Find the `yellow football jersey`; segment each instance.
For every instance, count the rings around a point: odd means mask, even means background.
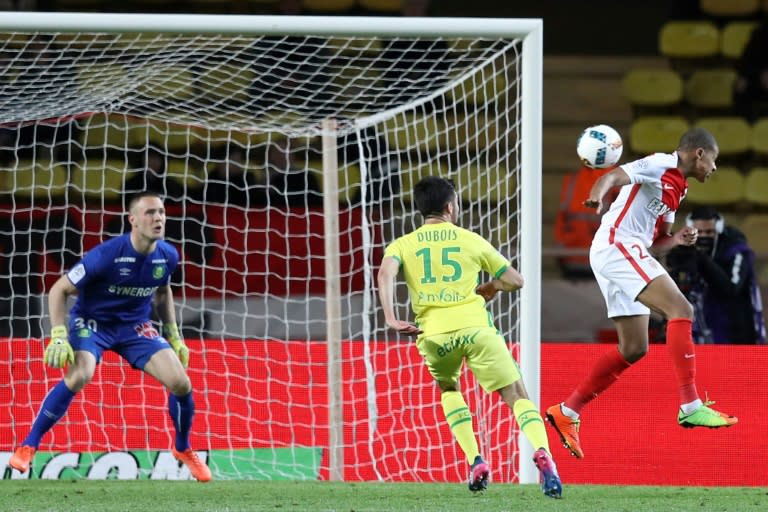
[[[448,222],[433,224],[425,224],[414,231],[397,239],[386,248],[384,257],[393,257],[400,262],[409,291],[416,322],[425,334],[435,334],[454,331],[466,327],[494,325],[486,308],[484,299],[475,293],[481,269],[495,277],[499,277],[510,265],[509,261],[496,250],[490,243],[477,234]]]

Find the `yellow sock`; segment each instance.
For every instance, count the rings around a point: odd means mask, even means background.
[[[476,438],[474,433],[471,413],[460,392],[456,391],[442,392],[441,401],[446,420],[456,440],[467,458],[469,465],[474,462],[475,457],[479,455],[479,450]]]
[[[519,399],[514,404],[513,411],[519,427],[530,442],[535,450],[544,447],[549,453],[549,447],[548,440],[543,420],[540,414],[533,403],[527,399]]]

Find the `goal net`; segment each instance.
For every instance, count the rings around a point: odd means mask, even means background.
[[[44,396],[63,374],[43,366],[42,355],[48,329],[46,290],[91,247],[126,230],[126,206],[131,194],[147,189],[161,192],[167,203],[167,239],[180,250],[181,265],[172,279],[179,321],[192,353],[189,371],[197,405],[191,445],[209,462],[215,478],[462,481],[468,467],[442,416],[439,397],[412,342],[387,331],[376,296],[375,273],[387,243],[421,224],[411,205],[412,186],[430,173],[454,179],[464,205],[460,224],[491,240],[528,279],[524,293],[497,299],[489,305],[496,322],[523,367],[531,396],[538,397],[538,269],[540,142],[540,26],[537,20],[458,20],[378,18],[12,14],[0,18],[0,238],[0,371],[11,379],[0,391],[0,468],[27,433]],[[44,441],[28,475],[7,470],[9,478],[189,478],[169,454],[172,428],[161,386],[108,352],[93,378]],[[516,462],[521,450],[512,414],[497,396],[486,396],[468,373],[462,377],[462,390],[474,412],[475,429],[496,481],[533,481]],[[404,284],[396,294],[400,318],[412,317]]]

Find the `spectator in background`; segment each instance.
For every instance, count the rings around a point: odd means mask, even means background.
[[[761,344],[767,342],[760,293],[754,268],[755,256],[744,235],[736,228],[725,225],[722,215],[711,207],[704,206],[694,209],[686,218],[686,225],[698,230],[698,237],[694,247],[677,247],[667,255],[667,263],[672,277],[694,307],[695,314],[693,326],[694,340],[698,343],[733,344]]]
[[[751,120],[755,119],[765,108],[768,102],[768,0],[763,0],[763,16],[761,21],[754,30],[736,66],[738,76],[734,85],[733,104],[734,112]]]
[[[555,239],[559,248],[563,249],[568,253],[558,257],[558,261],[563,277],[570,279],[590,279],[594,277],[589,261],[588,253],[595,233],[600,226],[601,216],[595,213],[595,209],[584,206],[583,198],[588,196],[594,182],[612,169],[594,169],[583,166],[576,171],[568,174],[563,179],[560,198],[560,208],[557,213],[555,223]],[[610,203],[615,197],[617,188],[610,192],[606,202]],[[580,251],[584,254],[574,254]]]
[[[305,168],[300,168],[293,163],[289,141],[273,141],[269,146],[266,163],[270,205],[274,207],[286,207],[321,206],[323,201],[321,191],[315,175]]]

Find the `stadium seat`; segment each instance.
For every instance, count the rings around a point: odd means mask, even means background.
[[[659,50],[663,56],[671,58],[702,58],[715,56],[719,53],[720,45],[720,35],[718,27],[711,21],[703,20],[699,21],[667,21],[662,27],[659,34]]]
[[[448,126],[445,120],[441,116],[427,115],[416,116],[412,113],[404,113],[385,121],[386,130],[389,136],[389,144],[398,151],[417,151],[424,154],[447,148]]]
[[[752,34],[758,23],[754,21],[733,21],[726,24],[721,31],[721,45],[720,52],[722,56],[735,61],[740,58]]]
[[[166,121],[150,121],[144,132],[144,127],[141,128],[141,135],[146,137],[145,141],[160,151],[172,153],[178,155],[184,155],[189,153],[193,147],[202,143],[206,143],[206,131],[203,127],[171,123]]]
[[[752,128],[751,147],[757,157],[763,159],[768,158],[768,118],[760,118],[753,124]]]
[[[507,171],[496,166],[485,167],[481,165],[472,164],[463,166],[453,176],[463,202],[470,204],[489,201],[496,204],[501,198],[513,196],[516,190],[517,184],[515,178],[501,178],[507,176]]]
[[[688,179],[688,193],[686,199],[687,202],[705,205],[735,205],[744,199],[745,193],[745,178],[738,168],[732,167],[720,167],[705,183],[701,183],[693,179]]]
[[[750,204],[763,207],[768,206],[768,167],[755,167],[749,171],[745,179],[745,198]]]
[[[744,220],[739,227],[746,236],[750,246],[757,255],[768,255],[768,236],[765,235],[768,233],[768,214],[749,214]]]
[[[624,95],[631,105],[643,107],[660,107],[673,106],[679,104],[683,97],[683,80],[676,71],[669,69],[633,69],[625,74],[622,81],[622,86]]]
[[[307,10],[322,12],[343,12],[352,9],[355,5],[355,0],[302,0],[302,7]]]
[[[700,0],[699,5],[702,12],[707,15],[717,17],[733,17],[750,16],[756,14],[760,7],[760,0]]]
[[[677,148],[681,135],[689,129],[689,123],[685,118],[678,116],[648,116],[635,119],[630,126],[629,147],[632,152],[638,155],[646,155],[656,152],[672,152]]]
[[[111,114],[96,114],[76,121],[76,126],[81,132],[80,142],[84,150],[105,148],[123,150],[142,146],[136,142],[141,139],[135,135],[134,130],[143,130],[142,124],[136,124],[130,116]]]
[[[125,175],[130,165],[123,159],[106,160],[96,159],[89,159],[82,163],[73,165],[71,181],[77,191],[83,194],[84,198],[98,200],[103,197],[104,201],[111,202],[119,202],[122,195]]]
[[[720,69],[703,69],[694,71],[686,81],[685,86],[685,97],[688,103],[694,107],[702,109],[728,109],[732,106],[733,88],[737,75],[736,70],[724,68]]]
[[[11,194],[17,199],[26,200],[34,199],[41,200],[60,198],[65,197],[68,181],[68,174],[66,166],[53,164],[49,161],[22,160],[17,163],[12,164],[7,168],[0,172],[1,190]]]
[[[172,180],[184,187],[184,190],[188,192],[200,190],[203,186],[205,181],[202,170],[202,164],[193,159],[169,158],[166,163],[166,174],[169,180]]]
[[[731,157],[745,155],[751,148],[751,144],[752,130],[750,124],[744,119],[740,117],[726,116],[721,117],[704,117],[699,119],[694,126],[704,128],[711,132],[717,140],[720,151],[720,157]]]

